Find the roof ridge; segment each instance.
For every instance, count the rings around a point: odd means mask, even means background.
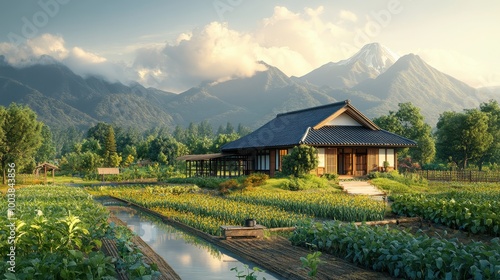
[[[304,141],[308,135],[311,129],[311,127],[308,127],[306,130],[306,131],[302,137],[299,142],[299,144],[303,144],[304,142]]]
[[[276,115],[277,117],[285,115],[298,113],[308,111],[314,110],[322,108],[325,108],[330,106],[334,106],[344,104],[350,104],[350,100],[348,98],[347,100],[341,101],[323,105],[312,107],[307,108],[298,110],[288,112],[280,113]]]

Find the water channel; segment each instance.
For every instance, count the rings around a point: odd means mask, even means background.
[[[140,237],[159,255],[169,264],[182,279],[196,280],[199,279],[212,279],[223,280],[238,279],[235,272],[230,269],[236,267],[241,271],[246,263],[251,269],[255,264],[249,262],[235,255],[228,251],[218,247],[199,238],[186,233],[179,229],[165,223],[155,217],[142,212],[128,206],[123,206],[119,201],[107,199],[104,201],[99,201],[105,205],[113,205],[122,207],[113,207],[109,210],[121,220],[126,223],[128,227]],[[270,274],[266,272],[258,272],[259,280],[264,276],[267,280],[276,279],[283,279],[278,276]]]

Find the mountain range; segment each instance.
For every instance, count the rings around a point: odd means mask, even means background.
[[[115,124],[122,127],[133,127],[140,130],[161,126],[172,128],[176,125],[187,126],[190,122],[198,123],[207,119],[214,128],[229,122],[255,128],[270,120],[278,113],[310,107],[347,99],[370,118],[388,114],[390,110],[397,110],[398,103],[411,102],[420,109],[429,124],[435,125],[440,113],[447,111],[460,111],[467,108],[473,108],[491,99],[500,100],[499,89],[476,89],[430,66],[417,55],[410,54],[400,57],[376,42],[365,46],[350,58],[336,62],[330,62],[301,77],[290,77],[274,66],[261,62],[267,69],[247,78],[238,78],[223,82],[205,82],[184,92],[177,94],[143,86],[137,83],[126,85],[117,82],[113,83],[96,76],[82,77],[75,74],[67,67],[48,57],[40,59],[40,63],[25,67],[15,67],[7,63],[4,57],[0,55],[0,105],[7,106],[12,102],[29,105],[39,115],[39,119],[53,128],[64,128],[70,126],[85,129],[100,121]]]

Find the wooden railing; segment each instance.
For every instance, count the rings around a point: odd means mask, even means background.
[[[465,171],[448,171],[426,170],[420,170],[413,172],[419,175],[428,180],[445,181],[473,182],[500,182],[500,172],[464,170]]]

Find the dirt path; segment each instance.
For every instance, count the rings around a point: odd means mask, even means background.
[[[311,252],[306,249],[294,246],[286,239],[282,237],[278,237],[259,239],[231,239],[225,240],[220,237],[213,236],[163,216],[150,210],[129,202],[116,198],[121,201],[125,202],[130,206],[136,208],[160,218],[160,219],[189,233],[230,251],[245,259],[253,262],[260,268],[278,275],[288,280],[301,279],[310,279],[307,275],[307,271],[299,268],[301,267],[300,257],[304,257]],[[360,267],[336,257],[324,253],[321,258],[325,263],[321,265],[316,279],[392,279],[388,274],[376,272]]]

